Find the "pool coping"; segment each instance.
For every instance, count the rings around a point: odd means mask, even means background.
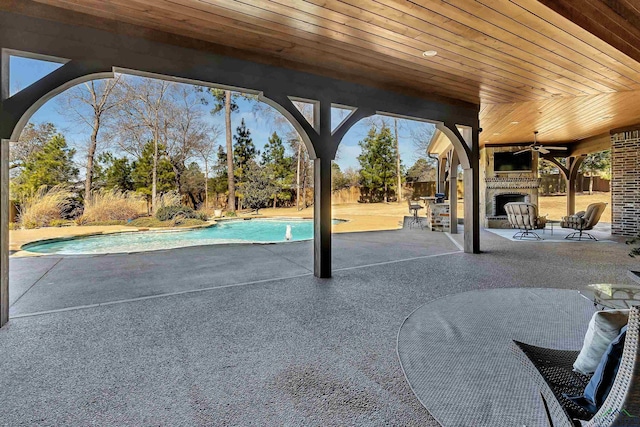
[[[36,240],[22,244],[17,251],[11,254],[11,257],[21,258],[26,257],[54,256],[61,257],[78,257],[120,255],[171,250],[190,247],[209,246],[212,244],[206,245],[180,246],[181,247],[125,252],[113,252],[90,254],[71,254],[39,253],[29,251],[27,247],[41,244],[59,242],[97,236],[129,233],[146,232],[182,232],[213,227],[219,222],[263,220],[300,221],[313,220],[313,217],[262,217],[258,218],[236,217],[229,217],[227,218],[217,218],[209,220],[207,224],[179,227],[140,227],[128,229],[82,233],[66,236],[54,237]],[[244,242],[237,242],[221,243],[216,245],[270,245],[282,243],[302,242],[313,240],[313,238],[297,240],[290,242],[254,242],[250,241]],[[348,222],[351,220],[336,218],[331,219],[343,222]]]

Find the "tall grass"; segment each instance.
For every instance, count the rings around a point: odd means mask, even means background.
[[[26,200],[21,209],[19,219],[20,227],[29,229],[48,226],[54,221],[61,219],[61,213],[71,205],[70,201],[73,195],[65,186],[55,186],[48,190],[46,186],[42,186],[30,197]]]
[[[181,205],[181,198],[180,194],[176,191],[169,191],[169,192],[159,195],[157,199],[157,209],[170,206],[177,206]]]
[[[144,200],[140,195],[130,192],[124,192],[114,189],[110,190],[103,190],[92,192],[91,196],[85,199],[84,211],[82,216],[76,222],[81,225],[95,222],[122,221],[130,220],[146,214],[146,204]]]

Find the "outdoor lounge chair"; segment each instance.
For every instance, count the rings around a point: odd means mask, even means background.
[[[623,353],[615,380],[607,397],[602,406],[592,418],[588,412],[562,395],[581,395],[590,379],[589,375],[583,375],[573,371],[573,364],[580,351],[567,351],[538,347],[515,341],[512,350],[524,365],[527,371],[531,375],[540,391],[549,424],[553,427],[572,427],[576,426],[599,427],[640,425],[640,388],[638,382],[640,371],[640,364],[638,360],[638,344],[640,328],[640,307],[635,306],[630,311]]]
[[[521,240],[524,238],[533,238],[537,240],[541,239],[538,234],[532,231],[535,229],[543,229],[546,224],[546,217],[539,217],[537,207],[535,204],[523,202],[510,202],[505,204],[505,210],[507,214],[508,220],[512,228],[516,228],[521,230],[514,234],[513,238],[518,238]]]
[[[583,235],[585,235],[591,240],[599,240],[589,233],[585,233],[584,230],[591,230],[598,223],[600,218],[606,207],[607,203],[593,203],[587,207],[586,211],[577,213],[573,215],[563,217],[561,223],[561,227],[574,229],[576,231],[566,236],[565,239],[573,239],[582,240]]]

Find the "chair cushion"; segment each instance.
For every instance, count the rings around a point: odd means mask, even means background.
[[[596,369],[609,344],[618,336],[622,327],[628,323],[629,309],[625,310],[608,310],[595,312],[589,323],[588,329],[585,335],[583,346],[573,365],[575,371],[587,375],[592,374]]]
[[[623,352],[626,335],[627,326],[624,326],[617,337],[610,343],[599,364],[593,376],[585,388],[583,396],[565,396],[595,415],[605,401],[614,383],[619,367]]]

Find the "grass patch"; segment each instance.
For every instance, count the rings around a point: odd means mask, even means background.
[[[108,226],[125,225],[129,225],[128,221],[122,220],[111,220],[107,221],[100,221],[90,222],[82,224],[82,226]]]

